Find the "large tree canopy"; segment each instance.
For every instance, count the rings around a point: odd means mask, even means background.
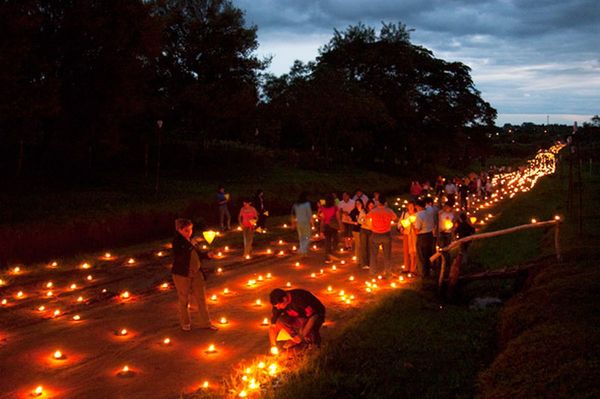
[[[474,86],[467,66],[457,62],[450,63],[434,57],[431,51],[410,43],[408,31],[402,24],[384,24],[378,34],[373,28],[360,24],[353,26],[342,32],[336,30],[330,42],[321,48],[317,61],[305,66],[298,64],[287,75],[269,78],[265,87],[267,113],[281,117],[282,138],[290,132],[295,137],[302,137],[312,146],[324,141],[343,152],[361,145],[362,151],[358,157],[368,161],[378,158],[388,158],[404,165],[411,160],[417,163],[446,156],[448,148],[475,149],[482,144],[482,134],[491,129],[497,112],[482,99]],[[288,139],[283,144],[292,144]]]

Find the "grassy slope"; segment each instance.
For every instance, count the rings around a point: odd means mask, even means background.
[[[579,237],[576,220],[568,215],[562,228],[561,244],[565,253],[565,263],[558,264],[551,260],[532,279],[528,288],[508,302],[500,314],[500,332],[501,352],[489,368],[480,376],[481,396],[485,398],[523,398],[538,397],[575,398],[600,398],[600,384],[597,377],[600,373],[600,329],[597,316],[600,299],[600,272],[597,259],[600,254],[600,229],[597,222],[600,217],[600,176],[584,176],[584,233]],[[521,207],[527,209],[533,206],[542,214],[550,214],[565,203],[567,189],[565,181],[555,180],[541,183],[540,189],[544,197],[533,196],[523,200]],[[515,251],[512,256],[517,260],[524,260],[524,242],[514,241]],[[548,243],[549,237],[542,236],[541,253],[551,252],[553,246]],[[489,248],[482,248],[482,252],[489,251]]]
[[[581,255],[598,245],[598,228],[592,223],[586,224],[585,239],[577,238],[574,222],[567,216],[561,235],[565,255],[570,261],[565,265],[551,265],[534,279],[532,288],[512,299],[500,313],[500,341],[502,352],[486,370],[497,350],[496,331],[498,312],[494,310],[475,311],[459,306],[444,306],[443,310],[423,293],[408,291],[391,295],[353,320],[313,358],[309,359],[302,369],[290,377],[282,389],[272,394],[276,398],[357,397],[425,397],[448,398],[482,396],[488,398],[541,397],[599,397],[597,379],[600,336],[596,321],[600,273],[594,269],[595,260]],[[477,266],[489,269],[550,258],[554,248],[552,233],[535,230],[491,241],[472,247]],[[541,180],[533,191],[502,207],[502,214],[495,219],[489,230],[527,223],[532,216],[547,220],[557,213],[564,214],[565,182],[559,175]],[[597,220],[600,188],[600,180],[597,176],[587,181],[587,220]],[[470,295],[481,294],[491,290],[498,293],[498,285],[474,285],[468,289]]]

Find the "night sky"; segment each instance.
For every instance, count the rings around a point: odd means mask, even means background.
[[[334,29],[342,30],[351,25],[361,22],[379,29],[382,21],[404,23],[412,31],[410,40],[433,51],[436,57],[449,61],[460,61],[471,67],[476,88],[480,90],[484,99],[498,110],[497,124],[527,122],[546,123],[546,115],[550,115],[550,123],[588,122],[591,116],[600,113],[600,2],[596,0],[535,0],[522,1],[500,0],[363,0],[233,0],[234,4],[245,11],[247,23],[258,25],[259,54],[273,56],[270,71],[278,75],[287,72],[295,59],[310,61],[316,57],[319,48],[331,38]]]

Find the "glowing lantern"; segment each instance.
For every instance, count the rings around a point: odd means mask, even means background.
[[[214,344],[210,344],[206,351],[204,352],[208,354],[213,354],[217,352]]]
[[[215,301],[217,301],[217,295],[215,294],[213,294],[210,299],[214,302]]]
[[[72,319],[75,321],[80,321],[81,317],[78,315],[74,315]]]
[[[272,274],[271,273],[267,273],[266,277],[267,279],[271,279],[272,278]]]
[[[155,254],[159,257],[163,257],[164,255],[165,254],[161,251],[160,251]]]
[[[409,218],[410,223],[414,223],[416,220],[416,215],[410,215]]]
[[[251,258],[250,255],[246,255],[245,258],[247,260],[249,260]]]
[[[163,344],[167,346],[171,344],[171,342],[170,338],[166,337],[168,338],[164,338],[163,343]]]
[[[354,281],[355,279],[355,278],[352,274],[349,278],[349,281]]]
[[[53,287],[53,283],[52,282],[49,282],[46,284],[46,288],[51,288]],[[2,283],[1,279],[0,281],[0,285]]]
[[[161,289],[168,289],[169,287],[169,286],[168,282],[164,282],[161,286],[160,285]]]
[[[92,281],[93,280],[93,276],[91,275],[89,275],[85,278],[89,281]]]
[[[53,355],[53,358],[57,360],[62,360],[66,359],[66,357],[61,351],[57,350],[56,350]]]
[[[531,222],[533,224],[537,223],[537,221],[534,217],[533,219],[532,217]]]
[[[1,304],[3,305],[7,305],[8,302],[7,299],[2,299]]]
[[[83,302],[84,298],[81,296],[80,295],[77,299],[77,302],[81,302],[79,303]]]
[[[56,317],[60,315],[61,311],[58,309],[57,309],[53,312],[53,316]]]
[[[86,262],[82,264],[81,267],[83,269],[89,269],[91,267],[89,263]]]
[[[223,269],[219,267],[217,270],[217,274],[222,274],[223,273]]]
[[[337,270],[337,266],[335,265],[333,265],[332,268],[333,271],[336,271]]]
[[[291,282],[286,282],[286,287],[289,287],[287,288],[291,287],[292,283],[291,285]]]
[[[24,295],[23,291],[19,291],[16,295],[18,299],[19,298],[20,299],[24,297]]]
[[[53,296],[53,292],[52,291],[48,291],[46,294],[47,297],[51,297]]]
[[[51,265],[53,267],[57,267],[58,265],[58,263],[56,262],[52,262]]]
[[[260,299],[257,299],[255,302],[255,306],[258,307],[262,306],[262,303]]]
[[[443,227],[444,225],[444,230],[448,231],[451,230],[454,224],[453,223],[450,219],[445,219],[444,222]]]
[[[224,317],[221,317],[220,320],[220,324],[224,325],[228,324],[228,320]]]
[[[42,305],[38,307],[38,311],[43,311],[45,310],[45,306],[43,305]]]
[[[70,287],[71,290],[75,290],[77,287],[77,285],[75,284],[71,284]]]
[[[130,263],[130,265],[135,263],[135,259],[133,258],[129,258],[127,262],[129,265]]]
[[[203,231],[203,233],[202,233],[204,238],[209,245],[212,243],[216,236],[216,232],[212,230],[207,230],[209,231]]]
[[[202,388],[205,389],[209,388],[209,383],[208,381],[204,381],[202,385]]]
[[[469,218],[471,223],[474,224],[476,223],[477,219],[475,216],[472,216]]]
[[[106,259],[109,259],[113,256],[108,252],[107,251],[104,255],[105,260]]]
[[[311,273],[310,277],[312,278],[316,278],[316,273]]]
[[[229,292],[230,292],[228,288],[224,288],[223,293],[225,295],[229,294]]]
[[[38,397],[42,395],[43,393],[43,387],[41,386],[39,386],[35,388],[35,389],[32,393],[33,396]]]
[[[276,346],[274,346],[270,348],[270,351],[271,355],[277,356],[279,353],[278,347]]]
[[[267,254],[272,254],[272,250],[270,248],[268,249],[267,250]]]
[[[265,317],[262,321],[261,324],[261,326],[267,326],[269,325],[269,321],[268,318]]]
[[[401,224],[405,229],[409,227],[411,223],[409,219],[402,219],[401,222]]]
[[[13,272],[13,273],[17,274],[21,272],[21,268],[19,267],[14,267]]]
[[[116,333],[118,334],[116,335],[125,336],[129,333],[128,332],[127,329],[122,329]]]
[[[130,297],[130,293],[127,291],[126,291],[122,293],[121,296],[124,299],[129,299]]]

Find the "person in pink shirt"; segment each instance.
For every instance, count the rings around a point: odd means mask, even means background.
[[[318,216],[323,227],[325,238],[325,243],[326,263],[330,263],[335,259],[336,259],[333,253],[338,243],[338,232],[342,227],[341,217],[338,208],[335,204],[335,197],[331,194],[326,197],[325,203],[319,210]]]
[[[258,213],[256,209],[251,205],[251,201],[248,199],[244,199],[242,208],[240,210],[238,217],[238,223],[242,228],[244,244],[244,251],[243,256],[246,257],[251,255],[254,232],[257,222],[258,217]]]

